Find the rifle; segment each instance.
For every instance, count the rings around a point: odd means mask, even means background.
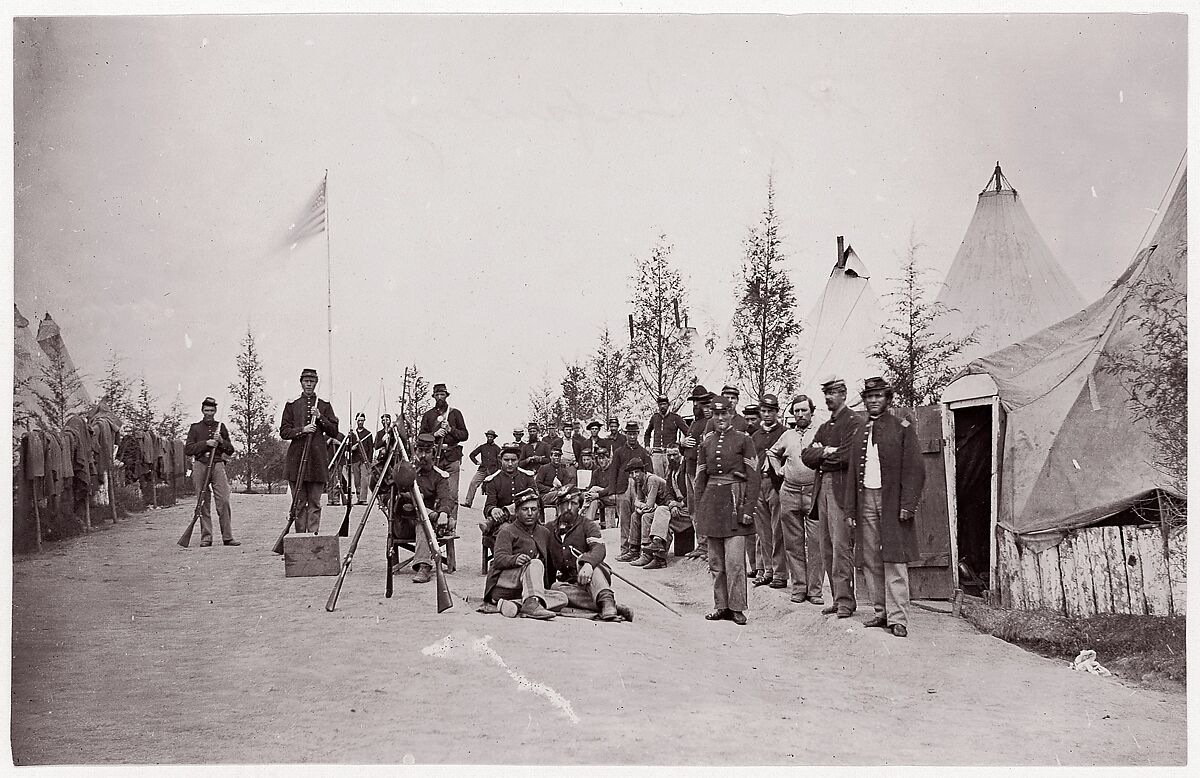
[[[415,481],[410,491],[420,517],[420,525],[430,546],[431,556],[436,578],[437,612],[441,613],[453,606],[453,602],[442,565],[443,555],[432,525],[427,508],[418,486]],[[397,444],[404,462],[412,464],[402,439],[397,438]]]
[[[218,446],[212,449],[203,482],[198,494],[196,507],[191,521],[177,542],[181,547],[188,548],[197,521],[201,518],[206,492],[211,481]],[[220,427],[218,425],[217,436],[220,437]]]
[[[350,478],[348,483],[343,477],[344,471],[339,467],[338,476],[342,480],[343,496],[346,502],[346,509],[342,523],[337,533],[338,537],[347,537],[349,533],[349,519],[355,497],[350,493],[353,489],[353,462],[349,461],[345,464],[350,470]],[[357,441],[357,436],[352,426],[350,431],[343,439],[342,443],[339,447],[339,452],[353,434]],[[354,419],[351,392],[350,409],[350,424],[354,425]],[[348,461],[351,454],[347,453]]]
[[[298,498],[304,478],[309,451],[312,440],[313,433],[306,433],[306,438],[299,464],[296,483],[293,493],[287,522],[272,549],[273,553],[282,554],[284,539],[291,529],[295,521],[295,514]],[[318,399],[313,405],[313,411],[317,408]],[[309,412],[309,423],[311,423],[312,411]]]
[[[325,607],[328,612],[333,612],[347,573],[352,563],[355,552],[372,508],[375,504],[388,472],[395,450],[394,446],[389,451],[380,474],[379,480],[371,495],[363,515],[357,527],[349,548],[342,562],[342,567]]]

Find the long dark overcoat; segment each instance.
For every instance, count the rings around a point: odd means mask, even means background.
[[[855,516],[857,522],[856,547],[862,548],[860,510],[863,500],[864,481],[868,434],[872,429],[879,453],[882,491],[881,500],[880,534],[882,549],[882,561],[891,563],[920,561],[915,518],[904,523],[899,520],[900,509],[907,509],[915,516],[924,485],[925,473],[917,438],[916,426],[889,413],[885,413],[871,423],[863,422],[856,435],[849,464],[849,476],[854,488],[848,492],[849,504],[844,507],[849,515]]]

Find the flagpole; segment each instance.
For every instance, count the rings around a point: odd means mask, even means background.
[[[331,227],[329,204],[328,177],[328,169],[326,169],[324,185],[325,193],[325,229],[327,240],[327,352],[329,379],[329,395],[332,400],[334,396],[333,392],[334,388],[332,362],[332,306],[331,283],[331,253],[330,249],[331,241],[330,235]]]

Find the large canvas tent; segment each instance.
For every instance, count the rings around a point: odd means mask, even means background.
[[[969,397],[993,393],[1003,413],[996,428],[999,484],[994,501],[994,522],[1025,541],[1054,541],[1073,529],[1089,526],[1128,508],[1164,486],[1164,477],[1153,468],[1154,446],[1144,422],[1134,421],[1126,404],[1128,396],[1119,375],[1104,370],[1104,355],[1141,350],[1144,337],[1134,320],[1143,307],[1142,283],[1164,280],[1186,291],[1187,239],[1186,175],[1184,171],[1150,245],[1138,252],[1129,267],[1102,298],[1077,313],[1025,339],[970,363],[962,376],[947,388],[942,398],[949,408]]]
[[[964,350],[963,357],[969,359],[989,353],[1018,341],[1073,314],[1083,306],[1084,301],[1071,279],[1061,268],[1035,226],[1017,192],[1005,178],[998,162],[989,183],[979,195],[975,212],[936,301],[949,309],[941,319],[941,328],[955,338],[974,332],[977,342]]]
[[[44,379],[44,370],[49,369],[49,359],[38,343],[28,321],[14,304],[15,327],[14,332],[14,428],[41,427],[37,420],[41,415],[37,396],[49,394]]]
[[[803,389],[814,401],[818,408],[823,408],[821,382],[827,375],[838,374],[847,381],[849,399],[852,403],[858,399],[858,390],[866,378],[884,374],[876,361],[866,356],[878,339],[886,317],[871,283],[869,270],[853,249],[838,237],[838,255],[821,295],[806,319],[798,347]]]

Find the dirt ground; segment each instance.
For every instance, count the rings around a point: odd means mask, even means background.
[[[618,563],[616,569],[676,606],[681,619],[617,580],[617,598],[635,609],[635,623],[610,624],[565,618],[542,622],[475,613],[484,580],[479,574],[478,509],[460,512],[459,570],[448,579],[455,594],[472,598],[438,616],[433,585],[414,585],[405,571],[393,600],[384,600],[384,522],[372,517],[334,614],[323,609],[334,578],[284,578],[282,558],[269,551],[286,515],[286,496],[233,496],[234,529],[243,546],[198,548],[198,531],[189,550],[175,544],[193,509],[187,504],[132,517],[112,529],[55,545],[41,555],[14,560],[12,750],[17,765],[78,763],[458,763],[877,765],[915,764],[1176,765],[1186,762],[1185,697],[1081,673],[976,631],[960,619],[916,609],[908,640],[861,626],[864,608],[851,620],[822,617],[817,606],[790,604],[785,590],[752,589],[748,627],[702,620],[712,602],[708,573],[700,562],[675,560],[667,570],[645,571]],[[323,517],[323,532],[335,532],[343,510],[333,507]],[[605,531],[613,557],[617,530]]]

